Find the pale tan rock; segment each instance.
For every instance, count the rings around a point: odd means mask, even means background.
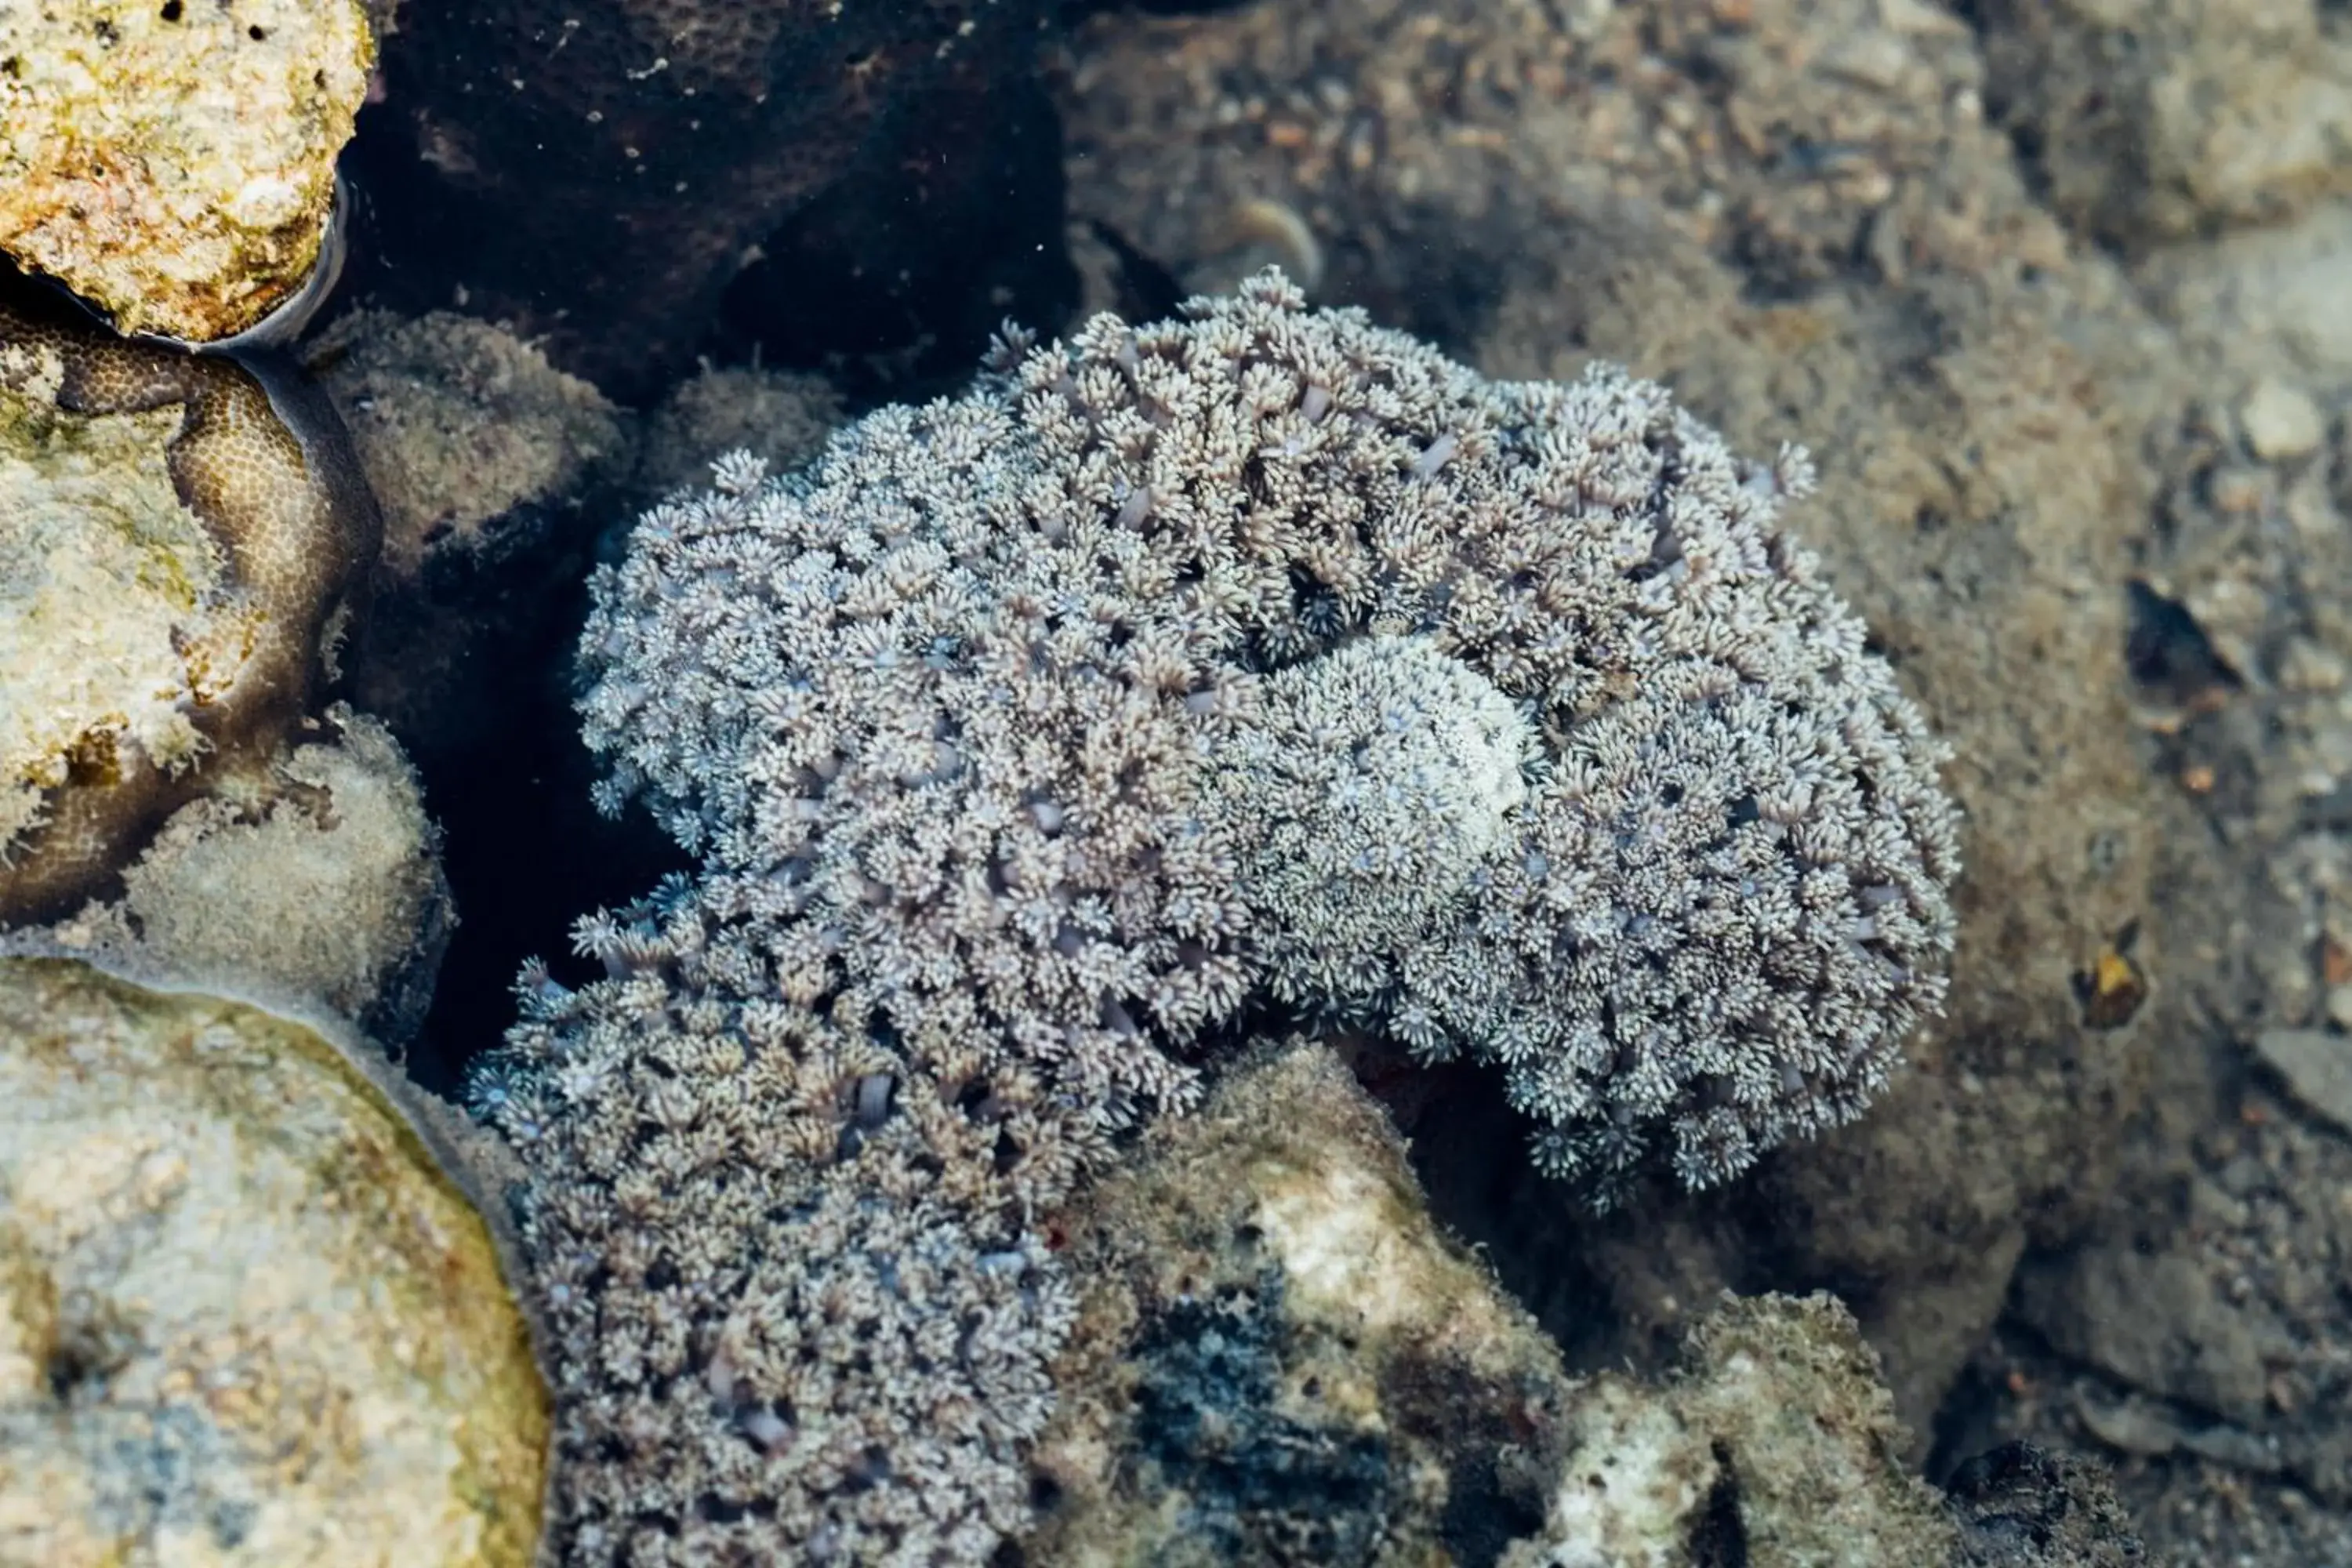
[[[122,329],[209,342],[253,327],[305,284],[320,254],[334,195],[334,158],[351,136],[373,60],[373,43],[360,5],[345,0],[76,0],[1,6],[0,13],[0,248],[28,268],[54,276],[110,312]]]
[[[2280,1074],[2299,1101],[2339,1127],[2352,1131],[2352,1037],[2320,1030],[2283,1028],[2264,1030],[2255,1039],[2255,1050],[2263,1061]]]
[[[2259,380],[2239,405],[2239,419],[2250,449],[2259,458],[2271,461],[2305,458],[2319,449],[2326,438],[2326,422],[2320,409],[2304,391],[2274,375]]]
[[[1737,1542],[1739,1554],[1726,1559],[1766,1568],[1860,1568],[1959,1562],[1961,1533],[1938,1493],[1903,1465],[1905,1434],[1852,1316],[1831,1296],[1727,1299],[1693,1330],[1682,1373],[1658,1385],[1608,1373],[1581,1388],[1544,1528],[1504,1554],[1505,1568],[1678,1568],[1703,1556],[1694,1542]]]
[[[421,1025],[455,916],[439,859],[439,833],[426,812],[417,774],[383,724],[339,703],[234,798],[203,796],[178,810],[124,875],[121,898],[89,903],[60,921],[0,938],[0,943],[87,958],[152,982],[184,984],[349,1020],[388,1047],[405,1046]]]
[[[64,960],[0,959],[0,1562],[58,1568],[333,1564],[340,1568],[503,1568],[533,1561],[544,1490],[549,1408],[524,1315],[507,1287],[494,1234],[415,1123],[351,1057],[304,1026],[212,996],[148,991]]]

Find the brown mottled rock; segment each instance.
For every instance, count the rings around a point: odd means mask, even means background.
[[[302,289],[320,257],[334,197],[334,166],[367,91],[374,43],[356,0],[78,0],[0,7],[0,250],[27,268],[53,276],[109,312],[122,330],[205,342],[249,330]]]
[[[1759,294],[1784,294],[1862,270],[1898,278],[1941,266],[1977,272],[2063,260],[2063,233],[2013,175],[2010,145],[1983,112],[1983,65],[1969,27],[1948,7],[1918,0],[1748,0],[1736,5],[1559,5],[1541,0],[1296,0],[1283,5],[1193,8],[1165,17],[1108,7],[1089,21],[1057,91],[1066,122],[1072,211],[1083,224],[1102,224],[1189,289],[1230,273],[1221,261],[1286,212],[1328,261],[1318,302],[1364,304],[1379,319],[1459,352],[1481,331],[1485,309],[1506,279],[1543,268],[1565,226],[1616,199],[1638,198],[1660,223],[1747,272]]]
[[[173,809],[260,771],[329,680],[381,537],[380,517],[331,406],[285,372],[117,339],[47,300],[0,298],[0,926],[56,918],[106,886]]]
[[[2189,237],[2221,226],[2279,221],[2322,195],[2352,191],[2352,27],[2340,8],[2313,0],[1992,0],[1979,7],[1993,113],[2015,132],[2053,207],[2086,232],[2128,246]]]
[[[517,1568],[534,1560],[546,1475],[548,1400],[493,1233],[428,1139],[356,1059],[304,1026],[210,995],[151,992],[62,960],[0,959],[0,1561],[69,1568],[161,1561],[212,1568],[323,1563],[359,1568]]]

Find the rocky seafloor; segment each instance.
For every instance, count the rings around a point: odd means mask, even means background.
[[[1339,0],[798,8],[677,1],[88,4],[0,10],[0,1563],[703,1562],[2352,1564],[2352,15],[2329,0]],[[1381,1037],[1405,1015],[1250,1006],[1192,1030],[1108,1005],[1008,1055],[924,1038],[892,997],[932,983],[877,917],[865,946],[782,957],[811,908],[882,906],[913,851],[875,837],[846,894],[796,847],[758,888],[731,843],[778,816],[657,781],[614,816],[591,799],[615,767],[659,775],[669,712],[729,757],[700,664],[621,647],[608,569],[702,529],[807,540],[836,503],[952,519],[959,497],[887,477],[890,407],[1009,384],[993,437],[1064,429],[1054,398],[1139,452],[1184,412],[1087,378],[1212,352],[1150,329],[1191,296],[1246,297],[1271,263],[1316,307],[1356,306],[1486,380],[1445,406],[1622,364],[1760,467],[1694,501],[1782,519],[1866,632],[1852,650],[1940,736],[1957,837],[1948,984],[1867,1107],[1696,1191],[1650,1173],[1598,1213],[1537,1163],[1493,1052],[1416,1068]],[[1255,321],[1314,452],[1410,428],[1402,480],[1469,485],[1516,438],[1502,415],[1457,439],[1322,381],[1338,353],[1286,315]],[[1143,535],[1189,517],[1171,488],[1038,473],[979,514],[1076,506]],[[840,458],[772,492],[728,469],[700,511],[659,511],[739,449],[791,476],[847,428]],[[659,637],[720,642],[681,567],[644,589]],[[1040,359],[972,381],[1003,322],[1079,345],[1061,382]],[[1865,877],[1864,957],[1895,906],[1935,913],[1949,879],[1930,851],[1905,897]],[[948,561],[1017,606],[1030,582],[962,519]],[[891,776],[911,792],[979,738],[898,733]],[[1291,506],[1268,451],[1234,468],[1246,505]],[[1078,913],[1042,940],[1074,965],[1114,963]],[[915,525],[886,521],[824,549],[882,562]],[[1038,786],[1013,804],[1057,843],[1074,802]],[[1237,700],[1201,680],[1171,700],[1212,727]],[[1688,432],[1657,477],[1662,495],[1711,460]],[[803,816],[848,842],[793,752]],[[1122,556],[1139,600],[1192,587]],[[1209,924],[1165,970],[1216,973]],[[1142,750],[1104,765],[1147,805]]]

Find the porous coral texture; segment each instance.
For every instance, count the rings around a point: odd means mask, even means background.
[[[79,320],[0,301],[0,926],[61,913],[111,876],[173,808],[268,755],[317,689],[382,531],[378,514],[332,411],[307,389],[274,375],[268,384],[230,361],[119,341]]]
[[[585,704],[588,740],[616,761],[607,805],[641,791],[706,867],[712,911],[755,931],[792,999],[809,1004],[857,982],[899,1037],[958,1039],[982,1059],[1030,1061],[1109,1121],[1191,1092],[1175,1050],[1281,972],[1343,976],[1333,994],[1433,1059],[1465,1050],[1504,1066],[1513,1103],[1540,1122],[1539,1160],[1601,1196],[1655,1154],[1695,1186],[1728,1179],[1774,1142],[1851,1118],[1882,1081],[1902,1037],[1940,998],[1956,854],[1932,739],[1778,514],[1810,481],[1801,453],[1748,466],[1654,385],[1602,369],[1570,385],[1491,384],[1352,312],[1307,313],[1296,289],[1267,273],[1230,301],[1194,300],[1186,321],[1139,328],[1099,316],[1068,347],[1015,356],[964,399],[877,413],[843,435],[808,474],[778,483],[729,465],[715,495],[649,513],[623,567],[602,577],[583,655],[601,678]],[[1524,712],[1538,736],[1499,845],[1430,920],[1331,923],[1241,868],[1267,813],[1204,782],[1262,748],[1274,691],[1367,637],[1409,636]],[[1358,945],[1301,963],[1286,949],[1326,928]]]
[[[109,310],[122,329],[207,342],[252,328],[304,285],[320,254],[334,196],[336,155],[352,134],[374,57],[368,24],[355,0],[77,0],[73,5],[12,5],[0,13],[0,252],[59,279]]]

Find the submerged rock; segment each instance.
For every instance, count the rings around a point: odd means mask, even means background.
[[[444,1165],[438,1147],[356,1059],[307,1027],[216,996],[145,991],[74,962],[0,958],[0,1560],[68,1568],[140,1562],[212,1565],[316,1563],[509,1568],[533,1562],[546,1473],[548,1399],[492,1229]]]
[[[1192,1114],[1157,1124],[1138,1160],[1099,1184],[1064,1220],[1068,1266],[1082,1283],[1080,1320],[1055,1373],[1062,1404],[1034,1459],[1052,1500],[1024,1550],[1033,1563],[1212,1563],[1486,1561],[1542,1519],[1535,1472],[1571,1390],[1554,1344],[1428,1215],[1394,1129],[1327,1047],[1304,1043],[1263,1047]]]
[[[0,12],[0,253],[60,280],[110,312],[121,330],[205,342],[247,331],[305,289],[328,241],[338,153],[352,135],[373,60],[373,40],[354,0],[79,0],[69,5],[22,5]]]
[[[2352,190],[2352,35],[2336,6],[2296,0],[1994,0],[1979,7],[1994,113],[2011,129],[2054,210],[2100,239],[2131,246],[2193,237],[2218,227],[2290,217],[2316,196]]]
[[[1964,1465],[1949,1495],[1907,1468],[1907,1434],[1853,1316],[1829,1295],[1724,1297],[1696,1321],[1671,1373],[1570,1377],[1543,1331],[1431,1216],[1393,1127],[1326,1046],[1264,1043],[1191,1115],[1157,1123],[1136,1158],[1059,1217],[1060,1255],[1081,1287],[1079,1321],[1055,1370],[1062,1405],[1034,1455],[1041,1523],[1020,1545],[1030,1564],[1496,1563],[1511,1568],[2113,1568],[2137,1561],[2139,1544],[2096,1470],[2015,1445]]]
[[[56,917],[101,888],[173,809],[263,767],[325,682],[381,534],[378,513],[331,406],[288,374],[114,339],[78,321],[0,301],[0,926]]]
[[[507,735],[521,689],[537,679],[552,618],[567,611],[603,501],[635,459],[635,423],[589,384],[551,366],[539,348],[486,322],[438,310],[412,320],[372,309],[343,315],[308,346],[304,358],[350,432],[360,465],[384,513],[384,538],[367,624],[354,639],[350,659],[355,701],[386,720],[429,769],[456,746]]]
[[[0,944],[85,956],[144,978],[209,988],[349,1020],[389,1047],[405,1047],[421,1025],[455,918],[439,858],[439,833],[427,815],[415,773],[383,723],[337,704],[323,725],[288,747],[236,797],[203,796],[176,811],[124,877],[121,898],[90,903],[54,924],[0,937]]]

